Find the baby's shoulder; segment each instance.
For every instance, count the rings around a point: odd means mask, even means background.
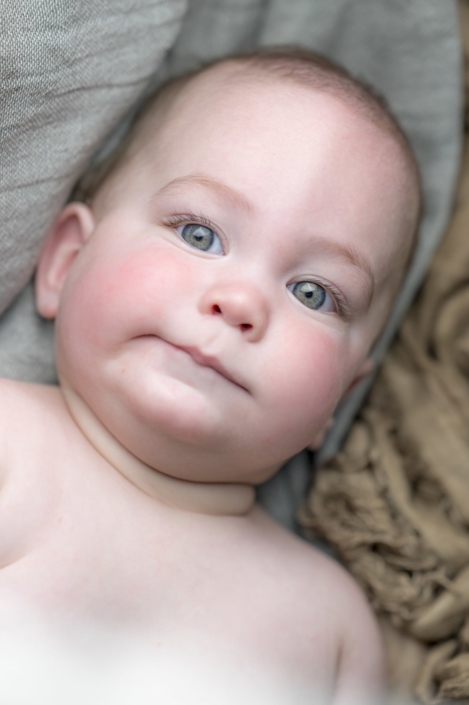
[[[35,416],[39,418],[50,409],[55,409],[61,405],[59,387],[23,382],[4,378],[0,378],[0,419],[2,430],[9,429],[16,425],[23,427],[26,420]]]
[[[253,543],[257,550],[267,551],[279,571],[285,571],[301,584],[312,580],[316,589],[322,589],[323,584],[330,587],[330,583],[342,590],[349,590],[355,583],[348,573],[339,563],[324,552],[279,524],[262,509],[256,508],[257,514],[253,523],[257,534],[257,539]]]
[[[376,635],[376,622],[365,595],[355,580],[339,562],[314,546],[278,525],[269,517],[262,516],[261,521],[267,548],[264,560],[268,557],[274,579],[272,583],[277,585],[277,589],[288,598],[289,608],[293,614],[298,613],[305,624],[315,629],[324,622],[324,627],[336,639],[341,642],[348,639],[355,640],[358,632],[362,632],[365,638],[371,634]]]
[[[280,629],[286,650],[293,654],[304,673],[314,673],[319,666],[326,673],[332,667],[345,691],[351,681],[358,690],[378,687],[383,678],[384,660],[378,624],[365,595],[351,575],[335,560],[277,524],[260,509],[255,520],[254,554],[261,576],[258,582],[264,596],[263,617],[270,625],[268,630],[274,642]]]
[[[63,406],[60,393],[57,387],[33,384],[0,378],[0,466],[4,466],[6,455],[10,457],[34,447],[34,439],[42,439],[44,426],[50,426],[53,419],[58,417]]]

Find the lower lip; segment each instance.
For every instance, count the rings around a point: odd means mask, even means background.
[[[174,349],[179,351],[183,354],[189,357],[198,367],[206,369],[219,376],[231,383],[235,384],[232,380],[227,377],[221,372],[215,368],[208,364],[204,364],[203,362],[199,362],[196,357],[187,350],[174,345],[165,341],[169,345]]]
[[[188,351],[169,342],[164,339],[157,336],[140,336],[141,339],[146,339],[154,344],[162,344],[162,347],[168,352],[172,359],[178,360],[179,359],[186,365],[189,360],[190,367],[198,368],[204,375],[208,375],[211,380],[215,377],[221,378],[233,385],[243,389],[245,389],[230,379],[220,372],[212,367],[198,362]]]

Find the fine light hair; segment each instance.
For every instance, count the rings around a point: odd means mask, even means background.
[[[134,117],[126,134],[115,149],[103,159],[92,164],[78,181],[72,193],[71,199],[91,204],[99,189],[112,174],[123,166],[134,153],[144,145],[149,136],[153,137],[175,101],[187,85],[199,76],[224,66],[232,69],[229,80],[266,81],[274,79],[300,85],[315,91],[329,94],[344,102],[352,111],[372,123],[395,142],[401,153],[414,198],[409,214],[410,243],[408,262],[414,248],[421,207],[421,186],[418,166],[407,138],[384,98],[363,81],[351,75],[346,69],[321,55],[301,48],[291,47],[274,47],[229,57],[211,62],[194,71],[168,81],[144,102]]]

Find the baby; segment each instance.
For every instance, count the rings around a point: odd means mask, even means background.
[[[146,105],[118,153],[83,182],[86,200],[70,202],[57,217],[41,253],[36,276],[37,307],[42,316],[56,319],[56,360],[60,388],[1,381],[0,594],[7,604],[11,595],[46,618],[59,635],[72,635],[82,624],[92,624],[117,637],[127,632],[145,644],[156,684],[171,663],[175,675],[162,702],[196,703],[190,673],[197,673],[207,702],[310,703],[320,694],[333,705],[375,703],[384,679],[383,656],[376,623],[359,588],[339,565],[278,525],[254,501],[254,486],[268,479],[296,452],[319,445],[335,407],[353,385],[371,370],[369,351],[384,322],[409,259],[419,214],[419,187],[416,165],[400,129],[378,100],[340,68],[304,51],[274,51],[227,59],[171,83]]]

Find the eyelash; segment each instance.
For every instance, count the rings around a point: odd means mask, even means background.
[[[186,213],[184,214],[174,215],[164,220],[166,225],[173,227],[184,224],[198,223],[214,231],[223,242],[224,241],[217,228],[210,220],[203,216],[192,213]],[[320,280],[310,280],[321,286],[331,295],[337,306],[339,316],[348,322],[351,318],[351,313],[347,302],[341,292],[333,286]]]
[[[172,227],[179,225],[197,223],[211,229],[216,233],[219,238],[223,240],[216,226],[209,220],[203,216],[197,215],[190,213],[175,215],[167,218],[165,224],[166,224]]]

